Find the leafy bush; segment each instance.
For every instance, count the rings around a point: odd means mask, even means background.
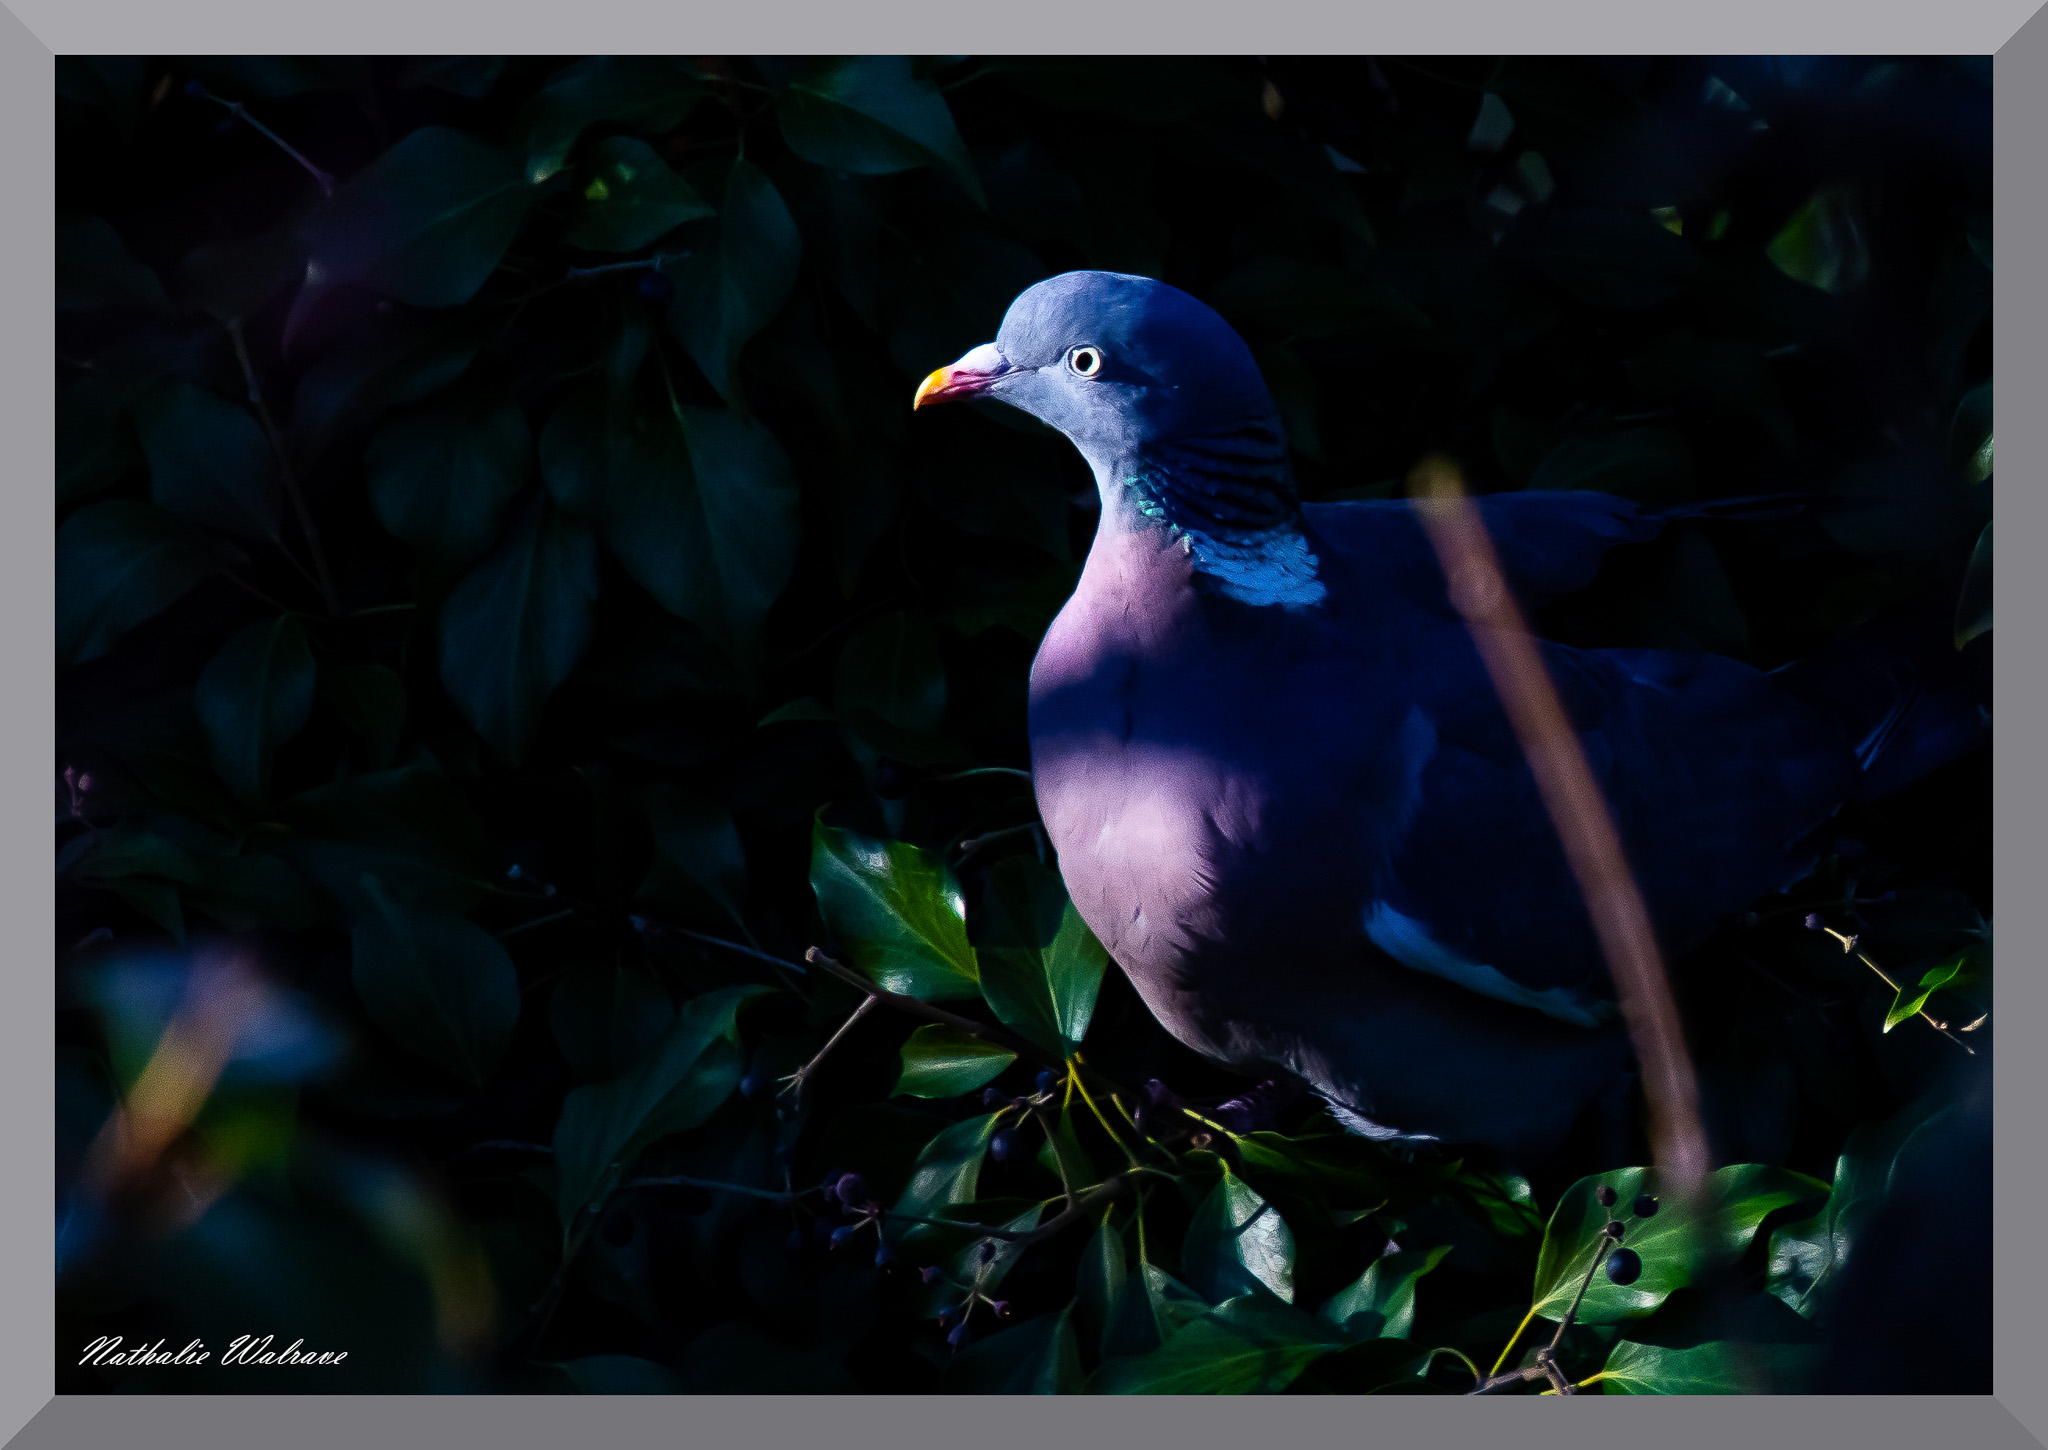
[[[1023,773],[1025,670],[1084,557],[1096,500],[1065,442],[997,407],[908,415],[915,380],[988,337],[1024,285],[1078,265],[1162,275],[1214,304],[1247,336],[1279,402],[1306,497],[1387,497],[1426,450],[1452,453],[1478,488],[1600,488],[1651,500],[1793,494],[1782,518],[1700,522],[1620,555],[1540,626],[1573,643],[1705,649],[1775,666],[1891,609],[1952,622],[1963,668],[1988,671],[1991,431],[1988,62],[1851,60],[871,59],[64,59],[59,63],[59,1336],[64,1390],[1441,1391],[1574,1385],[1630,1393],[1795,1389],[1825,1382],[1830,1300],[1898,1180],[1943,1140],[1990,1041],[1989,752],[1843,817],[1820,872],[1676,964],[1719,1170],[1695,1200],[1660,1186],[1639,1132],[1518,1166],[1382,1148],[1190,1056],[1159,1030],[1064,899]],[[96,1338],[226,1347],[249,1332],[349,1356],[303,1373],[76,1362]]]

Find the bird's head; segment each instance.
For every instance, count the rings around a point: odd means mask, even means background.
[[[987,397],[1027,412],[1070,438],[1102,478],[1167,446],[1232,435],[1265,439],[1283,460],[1285,446],[1270,396],[1247,345],[1218,314],[1183,291],[1146,277],[1099,271],[1076,271],[1053,277],[1022,292],[1009,308],[996,338],[928,376],[918,389],[913,406],[959,398]]]

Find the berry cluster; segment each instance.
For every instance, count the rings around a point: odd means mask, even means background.
[[[1632,1249],[1617,1247],[1605,1259],[1604,1268],[1609,1280],[1620,1286],[1632,1285],[1640,1276],[1643,1268],[1640,1255]],[[1602,1184],[1595,1189],[1595,1200],[1609,1212],[1602,1231],[1605,1238],[1617,1244],[1624,1237],[1625,1227],[1611,1212],[1619,1198],[1613,1187]],[[1637,1196],[1630,1207],[1638,1220],[1654,1217],[1660,1205],[1656,1196],[1645,1193]]]

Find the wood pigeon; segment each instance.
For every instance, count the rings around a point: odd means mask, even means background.
[[[1037,801],[1073,902],[1161,1023],[1193,1050],[1257,1075],[1278,1070],[1307,1082],[1353,1130],[1378,1138],[1484,1144],[1526,1162],[1554,1147],[1589,1103],[1626,1104],[1633,1064],[1606,970],[1550,818],[1420,524],[1405,501],[1301,503],[1277,412],[1248,348],[1221,317],[1183,291],[1144,277],[1086,270],[1047,279],[1014,300],[996,337],[923,381],[914,404],[988,397],[1033,415],[1070,438],[1093,469],[1103,506],[1079,585],[1045,635],[1029,676],[1029,740]],[[1543,642],[1542,654],[1606,795],[1665,947],[1680,951],[1762,895],[1788,887],[1816,864],[1829,818],[1847,799],[1900,785],[1976,745],[1989,723],[1979,709],[1921,688],[1904,656],[1864,644],[1767,674],[1722,656],[1643,649],[1584,650]],[[1604,494],[1525,492],[1477,500],[1511,584],[1527,607],[1589,583],[1610,546],[1654,537],[1672,517]]]

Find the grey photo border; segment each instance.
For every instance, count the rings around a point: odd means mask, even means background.
[[[1442,0],[1427,6],[1328,0],[1041,1],[1036,6],[939,6],[930,0],[755,0],[745,6],[586,0],[569,10],[489,9],[473,0],[367,0],[315,10],[253,0],[193,0],[172,9],[140,0],[6,0],[0,11],[0,97],[14,205],[0,211],[0,409],[19,486],[0,492],[0,620],[23,687],[5,713],[0,800],[17,802],[0,837],[0,897],[10,902],[20,969],[0,1018],[0,1140],[32,1189],[0,1198],[0,1432],[22,1450],[146,1443],[152,1446],[558,1445],[570,1437],[742,1447],[968,1437],[979,1446],[1026,1445],[1081,1431],[1089,1442],[1227,1444],[1276,1433],[1366,1436],[1400,1446],[1469,1445],[1498,1436],[1541,1447],[1631,1436],[1664,1450],[1736,1437],[1802,1445],[2023,1447],[2048,1443],[2048,1254],[2023,1231],[2048,1182],[2042,1118],[2024,1109],[2043,1100],[2048,1058],[2009,1049],[1997,1063],[1994,1251],[1950,1235],[1960,1271],[1997,1274],[1994,1396],[1659,1400],[1588,1396],[1544,1413],[1508,1400],[1381,1399],[1362,1417],[1354,1400],[1019,1400],[968,1407],[948,1397],[695,1398],[683,1412],[669,1399],[331,1396],[53,1396],[53,1006],[54,919],[41,817],[54,749],[53,368],[54,55],[61,53],[378,53],[664,51],[1280,52],[1995,53],[1995,369],[2011,399],[2038,400],[2048,364],[2048,280],[2039,239],[2048,227],[2047,148],[2048,37],[2038,0],[1729,0],[1710,6],[1630,0]],[[1998,582],[1995,699],[2005,740],[1995,762],[1994,879],[2012,941],[2039,929],[2048,901],[2021,892],[2048,834],[2048,777],[2010,737],[2031,738],[2048,672],[2019,664],[2047,610],[2044,576],[2009,570]],[[2034,470],[2048,471],[2048,421],[2028,407],[2004,431],[1997,505],[2014,540],[2048,510]],[[1999,1006],[2013,1044],[2047,1021],[2048,979],[2007,965]],[[1977,1205],[1957,1204],[1959,1226],[1984,1222]]]

